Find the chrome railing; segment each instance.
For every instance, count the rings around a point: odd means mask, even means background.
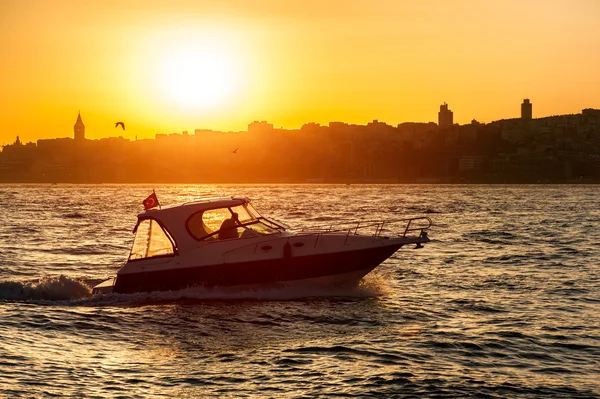
[[[348,235],[358,235],[360,230],[362,232],[366,230],[373,229],[373,237],[379,237],[384,232],[392,233],[395,231],[403,231],[397,236],[405,237],[409,232],[418,231],[420,235],[431,227],[433,223],[429,217],[416,217],[385,221],[364,221],[350,222],[327,225],[320,225],[303,228],[297,231],[303,233],[334,233],[347,232]]]
[[[294,231],[295,235],[291,236],[280,236],[254,243],[232,249],[223,253],[224,258],[230,253],[247,249],[254,246],[252,253],[256,253],[258,249],[280,241],[292,242],[308,238],[314,238],[313,248],[316,248],[320,237],[332,234],[345,234],[345,239],[342,245],[346,245],[348,241],[349,237],[360,235],[370,236],[374,239],[382,237],[382,233],[391,233],[395,230],[398,232],[389,236],[400,237],[406,237],[409,232],[418,232],[417,236],[420,240],[415,242],[427,242],[427,231],[433,224],[432,220],[428,217],[415,217],[410,218],[386,221],[363,221],[343,223],[336,226],[332,225],[321,225],[312,227],[308,227]],[[373,234],[363,234],[362,232],[369,229]],[[393,228],[401,224],[401,226]]]

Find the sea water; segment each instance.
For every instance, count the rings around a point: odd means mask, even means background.
[[[0,397],[167,398],[228,397],[478,397],[490,398],[541,397],[585,398],[600,397],[600,185],[467,186],[463,185],[58,185],[0,185]],[[433,240],[422,249],[403,248],[366,277],[358,287],[350,289],[302,289],[284,286],[242,291],[196,288],[181,291],[92,296],[90,286],[116,273],[128,255],[137,214],[142,211],[141,202],[154,188],[162,204],[175,204],[207,196],[246,195],[262,213],[298,228],[323,223],[386,219],[428,215],[435,223],[428,236]]]

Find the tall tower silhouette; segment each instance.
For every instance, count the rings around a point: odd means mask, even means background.
[[[85,126],[82,121],[80,114],[79,112],[78,115],[76,122],[74,126],[74,137],[75,141],[80,142],[84,141],[85,139]]]
[[[453,113],[452,111],[448,109],[448,106],[445,102],[444,104],[440,106],[440,110],[438,113],[438,125],[441,127],[445,127],[452,126],[453,124]]]
[[[532,105],[529,99],[526,98],[521,105],[521,119],[526,120],[531,120],[532,118]]]

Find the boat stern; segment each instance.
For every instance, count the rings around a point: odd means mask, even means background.
[[[100,294],[109,294],[113,292],[115,281],[116,281],[116,277],[112,277],[98,284],[92,288],[92,293],[93,295]]]

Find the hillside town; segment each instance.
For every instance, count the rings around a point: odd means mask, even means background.
[[[353,183],[600,183],[600,109],[584,109],[578,114],[533,118],[532,103],[526,98],[521,105],[521,117],[485,123],[455,124],[448,104],[440,105],[437,123],[402,123],[394,126],[375,120],[363,126],[332,121],[326,126],[310,122],[295,130],[277,128],[264,120],[249,123],[247,131],[227,132],[199,129],[191,133],[156,134],[155,139],[130,140],[119,136],[89,141],[85,136],[85,126],[81,114],[77,115],[72,136],[24,143],[17,136],[14,143],[3,146],[0,156],[0,182],[31,183]]]

